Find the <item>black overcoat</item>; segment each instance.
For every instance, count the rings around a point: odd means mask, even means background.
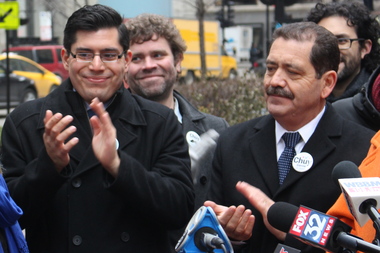
[[[279,184],[276,151],[275,128],[275,121],[272,116],[268,115],[233,126],[225,130],[220,137],[216,150],[213,165],[213,175],[211,185],[210,199],[219,204],[229,206],[242,204],[253,211],[256,218],[252,236],[244,252],[266,253],[273,252],[279,242],[266,228],[260,213],[250,204],[244,196],[237,191],[235,187],[238,181],[244,181],[259,188],[268,196],[275,201],[284,201],[297,206],[302,205],[324,212],[335,202],[341,192],[340,188],[334,183],[331,177],[331,173],[335,165],[342,160],[349,160],[359,165],[366,155],[370,145],[370,141],[375,132],[350,121],[342,119],[334,110],[329,103],[325,112],[311,137],[305,145],[302,151],[310,154],[313,158],[313,165],[308,171],[301,173],[292,169],[281,186]],[[285,244],[305,250],[301,252],[308,252],[302,245],[288,236]],[[311,251],[320,252],[312,248]]]
[[[31,252],[81,252],[170,252],[167,231],[184,226],[192,216],[194,205],[194,195],[191,177],[188,147],[182,135],[182,129],[172,110],[158,104],[130,94],[128,90],[121,87],[107,108],[117,132],[117,138],[120,145],[118,151],[121,161],[119,174],[116,179],[106,172],[94,155],[91,144],[92,132],[84,104],[78,93],[73,90],[69,79],[47,97],[26,103],[16,108],[7,118],[4,125],[2,137],[3,151],[2,160],[6,170],[4,174],[12,196],[25,212],[19,223],[26,229],[27,239]],[[79,142],[70,152],[70,165],[58,174],[44,147],[42,137],[44,130],[43,118],[47,109],[74,117],[72,124],[78,128],[74,136],[79,137]]]

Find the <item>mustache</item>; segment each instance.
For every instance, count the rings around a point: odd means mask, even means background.
[[[294,94],[291,92],[281,87],[276,87],[270,86],[266,89],[266,93],[269,97],[271,95],[275,95],[291,99],[294,99]]]

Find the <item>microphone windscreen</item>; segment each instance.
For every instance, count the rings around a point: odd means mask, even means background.
[[[288,232],[296,216],[299,208],[289,203],[283,202],[275,202],[269,209],[267,214],[267,218],[270,225],[279,230],[286,233]]]
[[[357,165],[354,163],[350,161],[342,161],[335,165],[335,166],[332,172],[332,179],[337,186],[340,187],[339,184],[339,179],[350,178],[360,178],[362,177]]]

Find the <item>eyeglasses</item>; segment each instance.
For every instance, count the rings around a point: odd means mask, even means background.
[[[95,56],[98,55],[99,55],[102,61],[102,62],[106,63],[107,62],[115,62],[119,59],[124,55],[124,52],[119,55],[117,53],[109,52],[99,53],[97,54],[89,52],[80,52],[76,54],[74,54],[71,52],[70,51],[70,55],[74,58],[79,62],[92,62]]]
[[[358,38],[354,39],[346,38],[338,38],[338,45],[339,49],[341,49],[342,50],[351,48],[352,42],[355,41],[363,41],[366,39]]]

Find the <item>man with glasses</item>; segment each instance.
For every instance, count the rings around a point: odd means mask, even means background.
[[[125,70],[133,55],[129,50],[129,35],[122,18],[114,9],[101,5],[81,7],[69,18],[64,31],[64,48],[61,54],[64,65],[69,73],[69,79],[47,97],[24,104],[13,111],[6,119],[2,135],[2,159],[5,169],[4,173],[11,195],[24,212],[19,224],[25,229],[30,252],[118,252],[171,252],[167,231],[183,227],[193,215],[194,195],[190,169],[190,162],[187,145],[182,135],[182,129],[173,111],[166,107],[131,94],[123,85]]]
[[[380,59],[380,47],[378,43],[378,39],[380,35],[380,27],[378,21],[370,15],[369,11],[365,5],[359,2],[351,1],[346,1],[342,2],[333,2],[325,4],[321,3],[317,3],[315,7],[311,10],[306,19],[322,26],[329,30],[337,37],[341,55],[341,60],[338,71],[338,79],[335,87],[328,99],[329,103],[345,98],[351,97],[358,93],[363,85],[368,79],[375,68],[379,65]]]

